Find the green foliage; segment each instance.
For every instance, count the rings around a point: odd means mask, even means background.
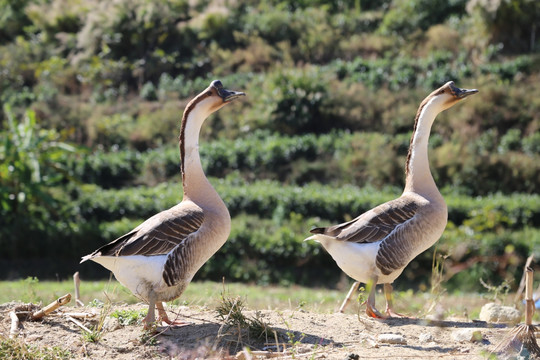
[[[465,13],[465,8],[466,0],[454,0],[450,1],[442,0],[408,0],[404,1],[398,0],[394,0],[390,6],[390,10],[385,14],[379,31],[388,34],[398,34],[401,36],[407,35],[415,31],[428,29],[430,25],[442,23],[451,15],[460,16]]]
[[[116,310],[109,315],[112,317],[118,319],[120,325],[127,326],[137,324],[146,316],[147,310]]]
[[[532,0],[492,1],[392,1],[354,0],[338,1],[274,0],[229,2],[224,6],[204,2],[129,0],[89,4],[76,0],[0,1],[0,101],[8,106],[0,117],[0,241],[3,258],[53,257],[56,261],[47,270],[51,274],[74,265],[79,256],[137,226],[143,219],[179,202],[181,198],[177,136],[183,106],[213,79],[220,79],[227,87],[246,91],[248,96],[210,117],[201,132],[201,155],[205,170],[235,216],[231,239],[197,276],[220,279],[225,270],[235,280],[265,283],[313,283],[313,272],[333,281],[339,272],[331,259],[315,244],[302,242],[309,227],[347,220],[382,202],[398,196],[404,181],[403,168],[417,106],[428,93],[450,79],[465,87],[478,87],[480,94],[439,115],[430,138],[430,157],[433,174],[448,201],[450,224],[441,245],[451,267],[454,261],[487,261],[449,279],[478,288],[477,278],[508,280],[519,272],[514,262],[538,247],[538,194],[540,190],[540,112],[538,63],[538,27],[533,27],[540,6]],[[423,253],[403,274],[408,280],[422,283],[429,275],[432,257]],[[509,259],[504,270],[493,261],[484,259]],[[15,266],[8,275],[27,267]],[[72,148],[67,141],[83,146]]]
[[[60,215],[61,207],[51,188],[62,183],[66,178],[67,172],[64,161],[65,156],[75,150],[72,146],[62,142],[59,134],[54,130],[41,129],[37,126],[35,112],[27,111],[20,121],[16,120],[14,114],[9,106],[4,106],[4,112],[7,118],[7,130],[0,146],[0,207],[2,211],[1,226],[5,249],[9,254],[11,240],[17,237],[17,233],[13,230],[18,229],[26,233],[30,230],[39,230],[44,231],[50,220]],[[27,214],[35,214],[29,219]]]
[[[21,360],[67,360],[73,358],[73,354],[68,350],[57,347],[38,347],[34,345],[27,345],[24,341],[17,339],[10,339],[6,338],[2,335],[0,338],[0,358],[4,359]]]
[[[32,0],[2,0],[0,3],[0,43],[4,43],[8,41],[13,40],[16,36],[24,33],[24,28],[30,24],[30,20],[27,15],[25,9]]]
[[[467,9],[471,16],[471,19],[476,22],[479,30],[484,32],[489,42],[493,44],[502,43],[506,51],[521,51],[533,50],[536,44],[532,43],[534,39],[534,32],[538,31],[533,23],[537,22],[540,15],[540,5],[537,1],[529,0],[493,1],[479,0],[472,0],[467,5]]]

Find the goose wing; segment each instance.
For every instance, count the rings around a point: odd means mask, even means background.
[[[98,255],[105,256],[119,256],[142,255],[149,256],[166,254],[183,242],[200,228],[204,220],[204,213],[202,209],[194,204],[190,205],[182,205],[186,203],[182,203],[172,208],[164,211],[153,216],[131,231],[108,244],[96,250],[90,257]]]
[[[322,234],[333,237],[337,240],[359,243],[370,243],[380,241],[387,237],[398,227],[404,224],[413,218],[417,212],[419,205],[416,201],[407,201],[401,198],[399,198],[378,206],[354,219],[348,222],[324,228],[316,228],[311,230],[312,233],[318,234]]]

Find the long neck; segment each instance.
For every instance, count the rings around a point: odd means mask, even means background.
[[[182,121],[180,136],[180,143],[181,165],[184,199],[204,201],[211,203],[216,201],[217,197],[221,203],[221,200],[205,176],[200,159],[198,147],[199,135],[202,124],[206,118],[206,114],[199,110],[196,107],[187,112]]]
[[[440,198],[440,194],[435,183],[430,170],[428,155],[428,143],[431,127],[435,118],[438,113],[438,106],[431,101],[429,101],[421,105],[416,117],[414,129],[411,139],[410,146],[407,158],[406,169],[406,177],[405,192],[412,191],[430,197]]]

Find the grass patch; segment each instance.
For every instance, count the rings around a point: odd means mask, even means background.
[[[311,288],[299,286],[265,286],[236,283],[227,283],[225,287],[227,292],[241,298],[249,309],[267,310],[286,309],[293,310],[301,308],[307,311],[321,313],[331,313],[337,311],[347,292],[348,287],[344,290],[333,290],[321,288]],[[486,294],[472,293],[444,293],[441,297],[431,293],[427,290],[416,292],[410,290],[393,292],[395,311],[412,316],[424,316],[427,310],[426,306],[435,302],[438,308],[442,308],[446,316],[453,316],[466,317],[473,319],[477,318],[482,305],[492,300],[486,298]],[[0,304],[15,301],[31,302],[36,303],[41,302],[45,304],[67,293],[73,293],[73,282],[69,280],[59,282],[53,281],[21,280],[17,281],[0,281]],[[84,303],[90,306],[100,307],[104,306],[104,302],[132,304],[141,302],[125,288],[116,281],[89,281],[81,283],[81,298]],[[191,283],[181,297],[170,304],[174,305],[205,306],[215,309],[221,303],[221,295],[224,291],[222,283],[205,281]],[[359,307],[358,302],[351,302],[346,311],[352,313],[365,310]],[[382,306],[385,302],[384,295],[379,286],[376,296],[376,303]],[[134,314],[126,318],[137,318],[143,314]],[[500,294],[504,296],[514,296],[511,294]],[[74,306],[73,302],[66,306]],[[535,318],[540,317],[537,313]]]
[[[9,339],[0,335],[0,359],[23,360],[66,360],[74,358],[69,350],[64,349],[57,347],[39,347],[25,344],[21,339]]]
[[[142,319],[146,316],[148,310],[115,310],[110,316],[118,319],[120,325],[125,326],[139,324]]]

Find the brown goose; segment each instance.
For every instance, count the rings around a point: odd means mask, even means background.
[[[181,158],[181,167],[183,187],[183,200],[174,207],[156,214],[128,233],[82,258],[82,262],[89,260],[95,261],[113,272],[118,281],[128,288],[137,296],[149,304],[148,314],[143,321],[146,329],[155,321],[154,307],[157,308],[160,319],[167,324],[183,325],[183,323],[169,320],[163,306],[163,301],[170,301],[180,296],[198,270],[226,241],[230,232],[231,222],[229,213],[225,205],[204,174],[201,164],[198,149],[199,132],[204,121],[211,114],[245,93],[226,90],[220,81],[215,80],[209,87],[197,96],[187,105],[182,119],[179,143]]]
[[[365,311],[370,317],[385,318],[375,307],[375,292],[376,284],[384,284],[387,316],[401,316],[392,310],[391,294],[392,290],[391,284],[402,272],[408,263],[418,255],[433,245],[441,236],[447,223],[447,207],[431,175],[428,158],[428,140],[431,128],[435,118],[442,111],[449,108],[468,96],[477,93],[476,89],[470,90],[457,88],[451,80],[423,100],[417,112],[406,164],[406,182],[403,194],[398,198],[375,207],[351,221],[324,228],[315,228],[311,230],[314,235],[305,240],[319,241],[344,272],[359,282],[366,283],[370,289]]]

